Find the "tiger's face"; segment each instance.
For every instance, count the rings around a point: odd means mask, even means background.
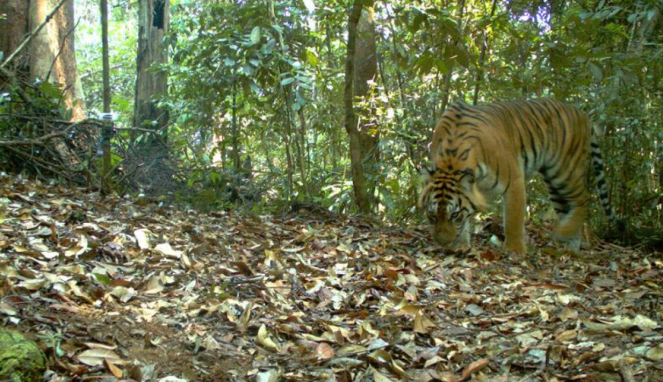
[[[469,245],[468,224],[471,217],[478,212],[485,210],[484,202],[474,183],[475,175],[470,169],[459,170],[454,165],[444,164],[441,168],[437,166],[434,170],[424,168],[422,174],[426,183],[419,197],[419,207],[425,209],[433,237],[437,243],[446,248],[457,249],[461,246]]]

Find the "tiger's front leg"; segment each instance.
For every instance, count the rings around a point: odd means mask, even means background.
[[[469,219],[464,221],[462,225],[458,234],[459,236],[459,244],[458,249],[462,251],[466,251],[471,248],[470,243],[470,237],[472,226],[468,221]]]
[[[511,182],[504,197],[503,211],[504,217],[505,243],[505,247],[508,251],[512,251],[519,254],[526,254],[525,239],[525,228],[524,220],[525,216],[526,198],[525,182],[523,176],[516,176]]]

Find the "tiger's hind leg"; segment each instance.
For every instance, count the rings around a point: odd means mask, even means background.
[[[554,231],[554,237],[557,241],[566,245],[571,249],[575,251],[579,250],[580,246],[581,231],[585,218],[587,210],[588,196],[584,185],[576,185],[576,187],[562,187],[558,188],[551,185],[555,182],[549,182],[550,198],[559,220]]]

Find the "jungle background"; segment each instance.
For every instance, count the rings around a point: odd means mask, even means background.
[[[313,1],[111,2],[108,7],[109,74],[108,95],[114,122],[109,149],[111,173],[105,176],[101,164],[101,125],[83,117],[102,119],[104,91],[100,8],[96,2],[67,2],[54,20],[8,63],[7,58],[56,3],[12,1],[3,3],[6,29],[0,47],[5,55],[0,127],[4,142],[0,146],[3,169],[62,177],[89,187],[99,187],[105,178],[118,193],[144,193],[208,210],[249,203],[254,210],[274,210],[306,202],[334,212],[372,214],[396,225],[419,221],[415,195],[419,186],[418,167],[426,162],[428,141],[435,123],[448,103],[457,100],[479,103],[547,96],[564,100],[588,112],[601,135],[613,206],[630,228],[645,236],[662,230],[663,136],[661,125],[662,62],[660,1],[517,1],[317,2]],[[549,216],[544,188],[534,183],[529,217]],[[38,98],[27,103],[14,90],[21,86]],[[49,139],[29,142],[70,127],[57,143]],[[600,212],[591,216],[599,228],[605,220]],[[76,127],[58,121],[80,122]]]
[[[663,374],[663,126],[663,1],[551,0],[476,1],[268,0],[191,1],[187,0],[2,0],[0,10],[0,343],[21,344],[20,331],[37,344],[19,357],[34,356],[35,366],[16,371],[2,366],[14,357],[0,345],[0,379],[67,381],[396,381],[660,381]],[[612,233],[598,202],[593,203],[583,249],[577,253],[554,246],[548,232],[554,217],[543,183],[535,177],[528,189],[528,255],[520,257],[502,252],[499,209],[480,217],[469,254],[447,253],[431,241],[416,201],[433,126],[449,103],[460,99],[475,104],[537,97],[561,99],[587,112],[599,132],[612,204],[626,229]]]

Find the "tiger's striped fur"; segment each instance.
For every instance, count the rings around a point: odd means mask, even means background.
[[[425,169],[423,173],[426,183],[419,197],[419,205],[426,210],[432,229],[432,235],[437,242],[446,247],[470,246],[468,222],[471,216],[486,209],[488,200],[503,194],[504,223],[507,249],[519,253],[525,253],[525,232],[524,225],[526,202],[525,188],[527,179],[536,171],[542,174],[550,192],[550,199],[559,218],[554,234],[555,238],[575,249],[579,247],[581,230],[590,198],[586,183],[588,172],[593,164],[596,175],[601,201],[610,221],[614,219],[608,200],[601,154],[587,115],[571,106],[555,100],[538,99],[534,100],[472,106],[459,102],[452,104],[437,123],[430,147],[430,159],[433,169]]]

